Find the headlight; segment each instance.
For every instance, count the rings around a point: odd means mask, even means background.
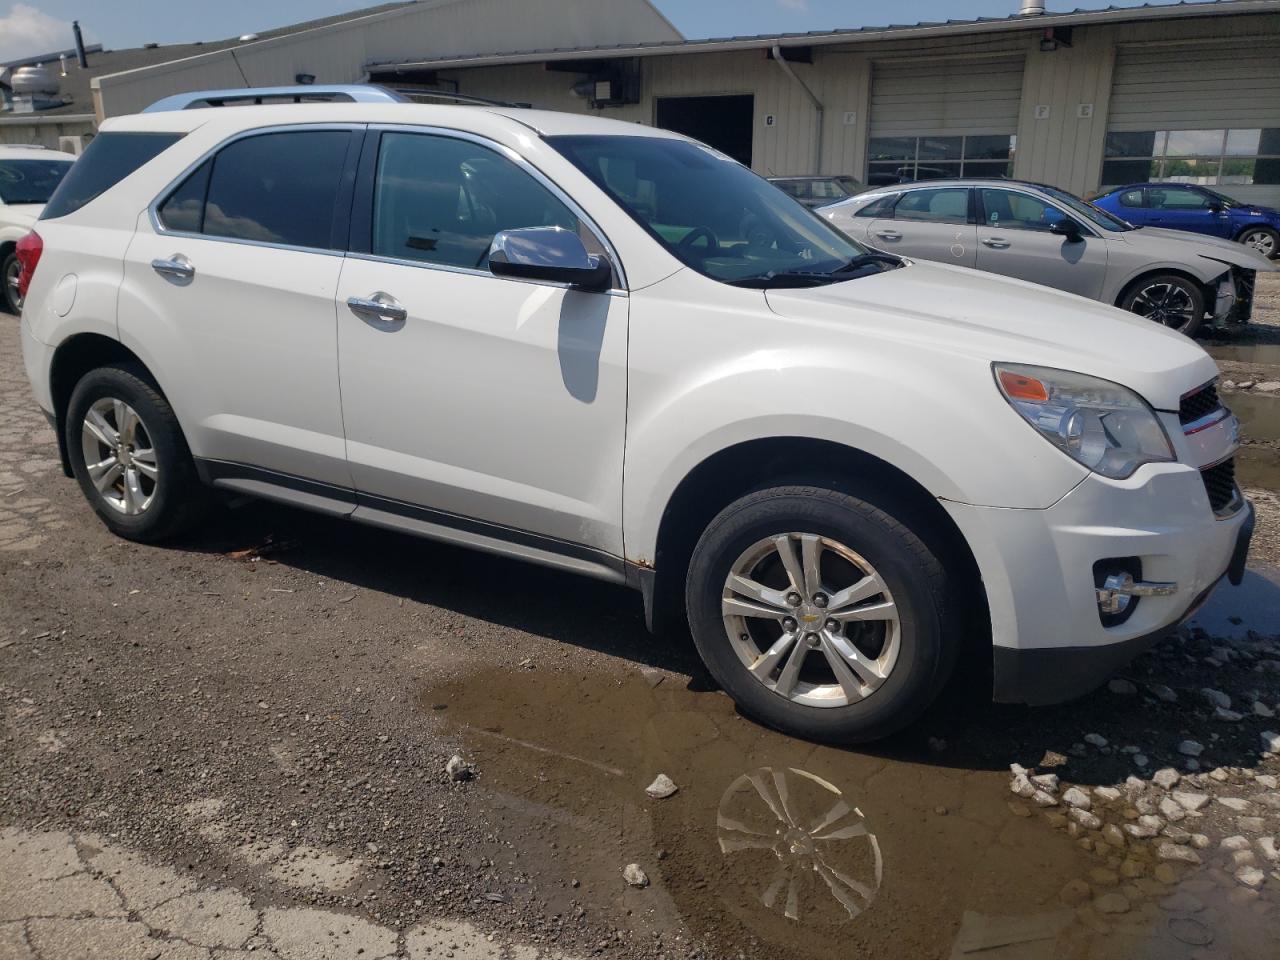
[[[1169,440],[1153,409],[1138,394],[1116,383],[1069,371],[1016,364],[992,364],[998,386],[1009,403],[1048,441],[1087,468],[1112,479],[1126,479],[1145,463],[1175,461]]]

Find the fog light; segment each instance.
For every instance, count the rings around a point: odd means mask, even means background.
[[[1101,587],[1096,588],[1095,593],[1100,612],[1107,616],[1124,615],[1136,598],[1143,597],[1171,596],[1176,594],[1178,588],[1176,583],[1168,582],[1137,581],[1129,572],[1118,572],[1107,575]]]

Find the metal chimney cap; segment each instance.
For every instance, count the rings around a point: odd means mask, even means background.
[[[1040,16],[1046,14],[1046,6],[1044,2],[1037,2],[1037,0],[1023,0],[1018,16]]]

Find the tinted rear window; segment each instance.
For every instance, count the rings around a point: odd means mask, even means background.
[[[52,159],[22,159],[10,160],[0,159],[0,200],[7,204],[39,204],[46,203],[71,166],[71,161]]]
[[[52,219],[65,216],[79,209],[109,189],[179,140],[183,135],[168,133],[108,132],[96,136],[56,189],[43,211],[41,219]]]

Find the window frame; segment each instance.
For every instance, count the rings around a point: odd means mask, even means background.
[[[381,123],[368,125],[358,160],[351,205],[345,255],[350,258],[457,274],[487,277],[505,282],[516,282],[574,290],[572,283],[509,277],[496,277],[488,269],[463,267],[381,255],[372,253],[373,203],[379,151],[383,133],[414,134],[466,141],[488,149],[509,161],[547,190],[590,230],[610,260],[613,271],[613,284],[606,294],[625,297],[629,295],[625,269],[615,247],[595,220],[564,190],[541,170],[513,149],[489,138],[463,130],[425,125]]]
[[[1268,130],[1280,129],[1276,127],[1227,126],[1220,128],[1173,128],[1133,131],[1105,131],[1100,187],[1121,187],[1136,181],[1128,179],[1121,183],[1109,184],[1105,175],[1107,163],[1147,162],[1151,171],[1144,183],[1226,189],[1242,186],[1270,186],[1274,184],[1244,183],[1225,183],[1223,170],[1230,161],[1243,161],[1256,163],[1260,161],[1280,161],[1280,153],[1263,151],[1263,141]],[[1174,134],[1219,132],[1223,133],[1216,153],[1170,154],[1169,142]],[[1186,161],[1214,163],[1218,166],[1210,184],[1168,178],[1167,169],[1171,161]],[[1113,134],[1151,135],[1153,140],[1149,156],[1133,155],[1126,152],[1110,153],[1105,140]],[[1232,153],[1229,148],[1232,133],[1259,130],[1260,140],[1257,153]]]
[[[1064,219],[1073,221],[1079,226],[1083,236],[1097,238],[1101,236],[1093,224],[1083,222],[1080,216],[1069,210],[1065,210],[1051,198],[1011,186],[999,185],[989,185],[974,188],[973,201],[978,225],[986,229],[1008,230],[1017,230],[1029,233],[1052,236],[1051,231],[1034,229],[1020,226],[1009,226],[1003,223],[993,228],[986,220],[986,204],[982,192],[986,190],[1001,190],[1028,198],[1060,213]]]
[[[349,230],[351,192],[362,141],[366,138],[367,125],[354,123],[308,123],[304,124],[282,124],[241,131],[218,142],[193,161],[154,198],[147,208],[150,222],[157,235],[309,253],[340,257],[346,256],[346,240]],[[161,220],[160,209],[204,163],[213,160],[226,148],[239,141],[265,135],[296,132],[326,132],[346,132],[351,134],[335,200],[329,247],[312,247],[170,229]],[[208,185],[206,185],[205,202],[208,196]]]

